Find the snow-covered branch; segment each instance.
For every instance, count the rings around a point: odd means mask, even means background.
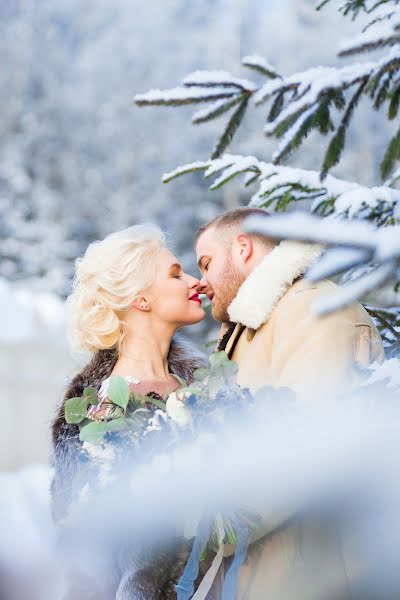
[[[245,226],[248,231],[276,239],[291,239],[324,244],[327,249],[320,260],[309,271],[306,276],[312,281],[318,281],[324,278],[333,276],[355,267],[370,264],[372,269],[357,278],[351,280],[318,303],[315,309],[318,314],[325,314],[341,308],[379,288],[389,281],[396,281],[400,274],[400,226],[375,228],[372,224],[361,222],[348,222],[332,217],[322,219],[306,213],[291,213],[283,216],[263,217],[253,216],[248,219]]]
[[[246,185],[257,182],[260,186],[249,202],[251,206],[271,207],[277,210],[286,209],[289,203],[301,200],[310,200],[310,211],[320,214],[333,214],[339,216],[372,220],[380,224],[392,220],[400,220],[400,191],[386,186],[379,186],[370,188],[328,175],[321,184],[319,172],[276,165],[259,160],[255,157],[225,154],[220,159],[192,163],[181,167],[163,176],[163,181],[166,182],[183,174],[196,170],[204,170],[206,178],[219,174],[210,187],[211,191],[217,189],[238,175],[246,173]]]

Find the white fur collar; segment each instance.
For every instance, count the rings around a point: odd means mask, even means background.
[[[309,267],[318,259],[323,250],[322,246],[314,244],[284,240],[272,250],[250,274],[241,286],[235,298],[229,306],[228,311],[231,321],[236,323],[240,323],[252,329],[257,329],[267,321],[277,303],[291,286],[296,278],[304,274]]]

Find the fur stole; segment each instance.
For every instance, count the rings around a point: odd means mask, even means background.
[[[110,376],[117,359],[117,351],[112,349],[98,351],[91,360],[73,379],[67,389],[52,426],[52,436],[54,476],[51,487],[53,518],[58,522],[67,516],[70,507],[76,496],[74,485],[75,478],[80,469],[85,469],[88,460],[82,452],[78,426],[66,423],[64,415],[64,404],[67,399],[82,395],[84,388],[90,386],[98,390],[102,381]],[[125,552],[119,566],[117,600],[171,600],[176,598],[175,585],[182,573],[191,549],[191,543],[183,539],[174,542],[173,547],[158,550],[153,554],[139,560],[133,553]],[[182,378],[188,383],[193,382],[193,374],[196,369],[206,366],[206,358],[190,344],[177,337],[172,341],[168,359],[170,372]]]

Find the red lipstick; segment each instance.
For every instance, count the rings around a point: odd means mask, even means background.
[[[189,300],[195,301],[199,303],[201,306],[201,299],[199,298],[199,294],[197,293],[193,294],[189,299]]]

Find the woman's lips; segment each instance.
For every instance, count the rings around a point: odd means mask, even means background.
[[[195,301],[198,302],[201,306],[201,300],[198,293],[196,293],[190,297],[189,300]]]

